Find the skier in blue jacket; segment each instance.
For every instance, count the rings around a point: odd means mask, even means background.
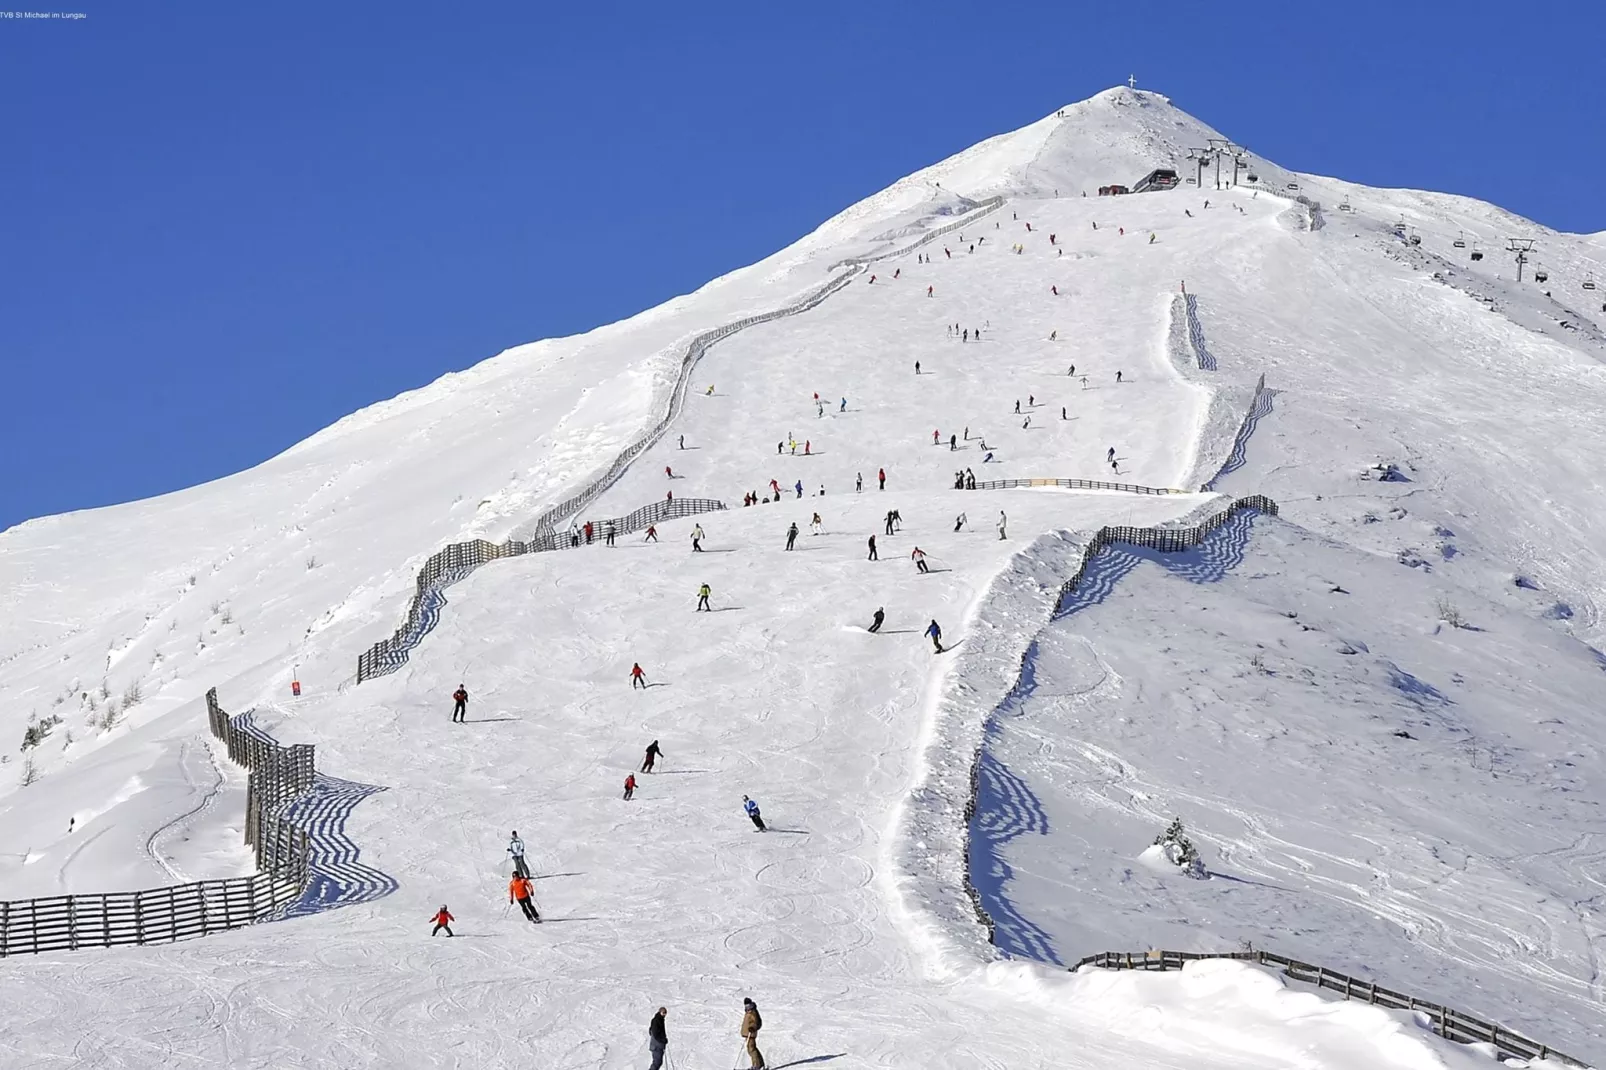
[[[745,795],[743,795],[743,805],[744,809],[758,831],[768,831],[762,818],[758,804]]]
[[[934,653],[942,653],[944,649],[940,641],[942,632],[939,624],[933,619],[924,633],[924,634],[932,639],[934,646]]]

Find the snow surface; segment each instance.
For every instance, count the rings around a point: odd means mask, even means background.
[[[1253,940],[1523,1028],[1581,1057],[1600,1056],[1599,784],[1595,780],[1603,582],[1601,315],[1513,282],[1495,239],[1512,228],[1539,238],[1550,290],[1576,305],[1603,248],[1459,197],[1359,187],[1254,162],[1261,184],[1321,201],[1321,212],[1271,192],[1195,190],[1105,200],[1080,193],[1184,160],[1212,131],[1156,95],[1116,89],[958,154],[847,210],[789,249],[622,323],[517,349],[347,418],[252,471],[155,500],[28,522],[0,535],[0,730],[19,738],[30,716],[63,718],[41,745],[0,765],[0,897],[92,892],[243,873],[241,776],[205,742],[204,689],[290,742],[314,742],[326,778],[303,811],[341,869],[287,920],[171,947],[11,959],[0,979],[6,1065],[229,1066],[644,1065],[646,1018],[665,1004],[679,1066],[733,1066],[741,996],[760,1002],[771,1066],[1447,1066],[1490,1057],[1437,1039],[1408,1015],[1328,1001],[1240,963],[1206,962],[1174,975],[1067,974],[1050,965],[1096,951]],[[687,338],[809,293],[851,257],[903,248],[997,194],[1003,207],[914,253],[883,260],[812,312],[738,333],[703,357],[684,416],[587,514],[618,515],[663,495],[720,497],[732,510],[703,517],[708,554],[688,553],[689,520],[660,525],[661,541],[499,561],[450,589],[441,622],[398,674],[352,687],[356,655],[399,623],[419,564],[447,541],[504,537],[599,473],[662,412]],[[1238,523],[1208,588],[1178,564],[1142,564],[1102,585],[1106,601],[1047,624],[1057,590],[1098,526],[1171,522],[1220,508],[1221,496],[951,490],[952,476],[1112,478],[1195,490],[1226,467],[1216,489],[1278,498],[1284,519]],[[970,760],[989,723],[982,829],[1001,828],[1005,772],[1037,799],[1048,834],[992,844],[1012,874],[983,888],[1039,937],[998,961],[962,889]],[[1217,880],[1119,877],[1181,804]],[[546,927],[506,916],[504,838],[516,826],[530,842]],[[1015,689],[1024,652],[1043,686],[1074,688],[1097,665],[1136,662],[1096,709]],[[652,737],[668,757],[627,804],[619,787]],[[1423,604],[1449,596],[1482,632],[1440,628]],[[458,917],[459,938],[427,940],[427,917],[444,900]],[[906,522],[869,564],[864,542],[891,508]],[[461,681],[474,693],[468,726],[448,725],[448,694]],[[1346,575],[1353,601],[1318,603],[1310,582]],[[774,830],[761,837],[740,816],[741,794],[758,798]],[[1249,441],[1233,442],[1261,374],[1268,385]],[[740,508],[773,479],[808,496]],[[1463,230],[1492,251],[1475,267],[1449,244]],[[935,657],[919,632],[934,618],[953,651]],[[1492,773],[1463,757],[1469,737],[1490,747]],[[1377,462],[1394,463],[1408,483],[1363,476]],[[1268,605],[1318,617],[1308,634]],[[863,633],[876,605],[889,611],[882,636]],[[951,323],[983,330],[981,343],[950,339]],[[633,660],[655,686],[629,693]],[[704,581],[716,612],[691,613]],[[1368,796],[1339,794],[1373,772]],[[1404,215],[1423,244],[1390,229]]]

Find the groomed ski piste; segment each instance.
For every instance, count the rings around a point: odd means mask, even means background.
[[[1584,280],[1606,281],[1606,247],[1456,196],[1364,188],[1253,161],[1258,183],[1099,199],[1095,188],[1174,165],[1214,132],[1155,93],[1116,88],[923,170],[843,213],[787,250],[638,317],[574,338],[535,342],[350,417],[251,471],[151,501],[32,521],[0,534],[0,734],[62,718],[0,769],[0,899],[112,891],[243,874],[244,777],[206,735],[205,689],[283,742],[315,742],[322,781],[301,811],[334,875],[283,919],[180,944],[8,958],[0,975],[5,1066],[648,1066],[647,1018],[666,1005],[674,1070],[746,1066],[737,1031],[743,996],[758,1001],[769,1067],[1429,1067],[1487,1065],[1493,1052],[1443,1040],[1410,1014],[1328,999],[1246,964],[1215,960],[1170,974],[1067,972],[1059,965],[1102,950],[1269,948],[1497,1021],[1589,1062],[1605,1057],[1600,781],[1606,454],[1606,317]],[[788,305],[847,271],[850,282],[811,311],[749,328],[713,346],[692,371],[681,416],[578,519],[620,516],[666,495],[721,499],[729,508],[586,547],[492,562],[450,587],[438,621],[395,673],[356,684],[356,656],[400,624],[421,563],[448,542],[511,537],[597,476],[666,411],[686,342],[702,331]],[[1101,526],[1191,523],[1257,492],[1279,502],[1279,518],[1243,513],[1188,555],[1110,547],[1052,621],[1058,591]],[[543,925],[508,911],[505,843],[514,828],[528,841]],[[1213,879],[1191,880],[1144,853],[1171,816],[1183,817]],[[1076,477],[1190,491],[953,490],[964,469],[980,480]],[[1548,284],[1515,283],[1507,232],[1538,238]],[[967,852],[1000,946],[991,947],[963,886]],[[743,794],[758,800],[771,831],[758,834],[740,811]],[[982,790],[973,826],[964,817],[978,745]],[[456,915],[454,939],[427,935],[442,902]],[[449,723],[458,683],[471,692],[466,724]],[[637,771],[651,739],[666,753],[656,773]]]

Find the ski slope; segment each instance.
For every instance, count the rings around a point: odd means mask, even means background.
[[[199,696],[210,685],[286,742],[315,742],[320,770],[351,785],[320,809],[318,835],[361,849],[350,904],[173,947],[9,960],[0,981],[7,1065],[226,1066],[645,1065],[645,1019],[665,1004],[677,1066],[732,1066],[742,996],[759,1001],[771,1066],[1447,1066],[1488,1059],[1381,1009],[1329,1002],[1238,963],[1205,963],[1174,976],[1069,976],[1051,965],[1100,949],[1247,939],[1379,976],[1594,1056],[1599,1011],[1596,736],[1601,640],[1601,350],[1490,259],[1437,281],[1419,259],[1462,231],[1542,233],[1552,293],[1598,268],[1600,241],[1555,234],[1463,198],[1357,187],[1255,163],[1264,186],[1300,185],[1325,211],[1245,188],[1084,199],[1080,192],[1176,163],[1211,130],[1155,95],[1115,89],[922,171],[846,211],[788,250],[621,324],[520,348],[350,417],[252,471],[159,499],[29,522],[1,534],[0,726],[19,737],[30,715],[64,718],[42,742],[0,768],[0,898],[84,892],[240,873],[241,776],[209,750]],[[1236,558],[1207,596],[1151,563],[1120,576],[1106,602],[1047,625],[1046,608],[1089,532],[1108,524],[1157,525],[1220,508],[1222,495],[952,489],[953,477],[1110,479],[1193,492],[1227,463],[1255,380],[1277,391],[1217,491],[1271,494],[1284,510],[1241,554],[1275,561],[1276,583],[1344,569],[1362,595],[1341,617],[1468,679],[1418,760],[1366,812],[1325,813],[1326,793],[1240,797],[1245,768],[1339,784],[1399,749],[1347,726],[1335,686],[1304,689],[1284,750],[1246,749],[1153,699],[1232,659],[1269,623]],[[660,524],[659,537],[496,562],[451,588],[440,623],[396,674],[352,687],[356,654],[397,626],[421,561],[450,540],[506,537],[595,476],[664,411],[685,342],[700,331],[795,302],[861,256],[886,254],[815,310],[739,332],[698,363],[684,414],[586,513],[616,516],[671,492],[731,506],[701,518],[707,553],[690,553],[691,520]],[[997,959],[960,889],[969,760],[1034,639],[1042,685],[1075,687],[1088,658],[1140,663],[1148,686],[1097,694],[1069,725],[1042,702],[992,718],[987,759],[1030,786],[1054,835],[997,847],[1016,876],[985,889],[1046,937]],[[1138,893],[1119,885],[1184,780],[1213,869],[1288,882],[1291,858],[1322,857],[1295,904],[1268,910],[1264,888],[1146,876]],[[530,842],[545,925],[535,930],[505,911],[505,835],[516,827]],[[1453,597],[1486,632],[1424,637],[1434,622],[1403,605],[1400,586]],[[1152,727],[1121,735],[1123,777],[1083,752],[1116,709]],[[1519,786],[1455,763],[1467,731],[1527,771]],[[1370,834],[1409,893],[1359,887],[1356,839]],[[1500,866],[1434,881],[1428,841]],[[1199,369],[1176,300],[1185,281],[1216,371]],[[1180,732],[1208,737],[1201,782],[1166,750]],[[656,737],[668,760],[624,802],[621,783]],[[916,251],[915,242],[997,194],[1005,204]],[[1202,707],[1267,704],[1271,692],[1223,685]],[[1478,802],[1456,826],[1435,819],[1449,790]],[[462,681],[473,694],[468,725],[449,725],[449,693]],[[428,940],[426,918],[445,901],[460,937]],[[1391,685],[1366,677],[1350,700],[1384,710]],[[1211,639],[1197,614],[1226,609],[1242,631]],[[739,811],[743,793],[759,800],[773,831],[756,834]],[[137,683],[139,694],[109,729],[91,724]],[[1378,461],[1397,463],[1410,483],[1361,478]],[[937,656],[920,633],[935,618],[951,651]],[[1268,809],[1288,817],[1275,845],[1262,833]],[[1406,212],[1423,244],[1393,235]],[[691,610],[706,581],[715,612]],[[629,690],[633,661],[654,686]]]

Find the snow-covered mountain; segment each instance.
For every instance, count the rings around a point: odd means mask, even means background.
[[[1606,288],[1606,246],[1452,195],[1362,187],[1249,158],[1239,184],[1109,198],[1095,192],[1168,166],[1193,179],[1189,152],[1222,136],[1156,94],[1119,88],[959,153],[844,211],[794,246],[655,309],[578,337],[534,342],[349,417],[253,470],[157,499],[27,522],[0,534],[0,735],[43,737],[0,767],[0,898],[87,893],[242,873],[240,777],[210,746],[200,697],[209,686],[285,740],[315,742],[323,772],[375,788],[337,830],[399,887],[383,898],[171,947],[11,959],[1,981],[12,1064],[166,1065],[181,1053],[224,1066],[635,1065],[651,1010],[667,1004],[682,1065],[723,1065],[744,994],[764,1006],[772,1063],[859,1066],[1216,1065],[1439,1065],[1483,1058],[1375,1008],[1326,1004],[1231,963],[1168,977],[1069,977],[1045,964],[1111,948],[1269,946],[1504,1021],[1587,1059],[1604,1056],[1599,752],[1606,583]],[[356,656],[402,621],[420,563],[448,542],[525,534],[536,516],[596,477],[665,413],[690,338],[785,305],[850,272],[850,282],[809,312],[741,330],[701,357],[683,413],[586,512],[617,517],[672,492],[732,507],[703,517],[708,554],[688,552],[689,519],[606,546],[497,561],[450,588],[440,621],[397,674],[355,685]],[[1114,553],[1078,604],[1051,625],[1053,594],[1099,526],[1179,521],[1254,492],[1277,500],[1281,518],[1244,519],[1172,565]],[[502,843],[515,827],[536,847],[543,908],[559,925],[528,932],[503,916]],[[962,891],[969,767],[985,741],[975,872],[1011,961],[996,961]],[[1171,813],[1184,815],[1218,880],[1147,871],[1138,857]],[[951,489],[966,467],[980,479],[1089,478],[1190,491],[1185,494]],[[670,760],[625,802],[619,787],[653,737]],[[445,900],[470,941],[423,943],[426,916]],[[743,793],[759,799],[776,832],[757,837],[740,813]],[[448,695],[462,681],[473,693],[470,724],[450,725]],[[952,652],[935,657],[920,633],[935,618]],[[1509,238],[1535,240],[1518,283]],[[656,686],[631,692],[633,661]],[[692,611],[706,581],[715,613]]]

